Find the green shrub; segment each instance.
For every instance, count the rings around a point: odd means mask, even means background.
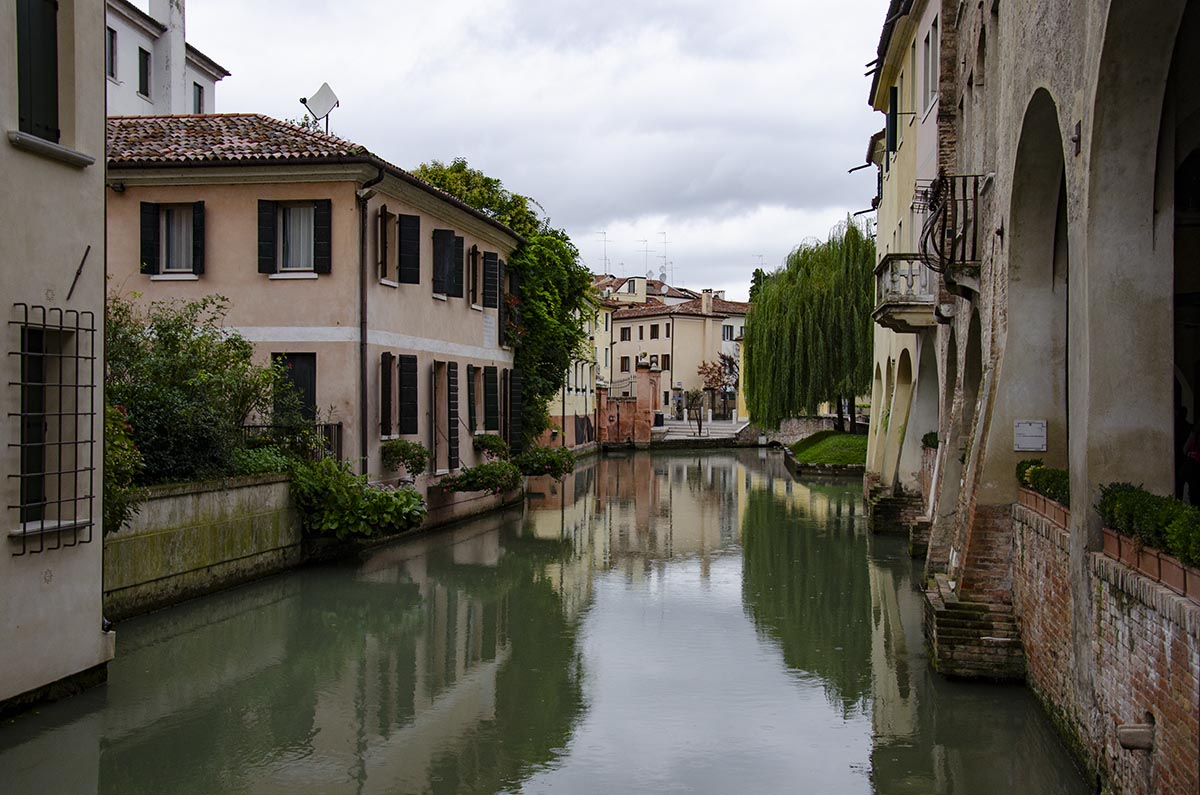
[[[936,450],[939,445],[938,435],[936,431],[932,431],[925,433],[922,437],[922,444],[923,448]]]
[[[488,491],[497,494],[517,489],[522,485],[522,474],[516,465],[508,461],[490,461],[474,467],[464,469],[457,475],[444,477],[439,484],[445,490],[459,492]]]
[[[1070,476],[1067,470],[1034,465],[1025,470],[1025,479],[1030,488],[1040,494],[1059,503],[1065,507],[1070,507]]]
[[[233,474],[245,476],[289,472],[294,460],[277,447],[273,446],[260,447],[235,450],[231,456],[231,470]]]
[[[104,534],[115,532],[140,510],[141,492],[135,485],[135,481],[144,466],[143,458],[133,442],[122,408],[106,404],[105,414],[103,505]]]
[[[1023,486],[1029,486],[1026,476],[1028,470],[1034,467],[1040,467],[1044,463],[1042,459],[1026,459],[1019,462],[1016,466],[1016,478],[1019,484]]]
[[[1134,484],[1119,482],[1100,486],[1101,496],[1096,507],[1104,525],[1122,534],[1139,540],[1146,545],[1165,551],[1189,565],[1200,565],[1200,509],[1172,498],[1153,494]]]
[[[513,462],[523,475],[530,476],[550,475],[556,479],[560,479],[573,470],[576,462],[576,458],[572,451],[565,447],[551,447],[535,446],[521,453],[513,458]]]
[[[495,434],[482,434],[473,437],[473,445],[475,452],[483,454],[486,460],[491,461],[508,460],[510,451],[509,446],[502,437]]]
[[[365,476],[354,475],[348,463],[328,457],[315,462],[297,462],[293,468],[292,494],[307,533],[318,535],[334,535],[339,539],[348,536],[372,536],[379,532],[394,533],[419,526],[426,514],[426,506],[420,495],[410,487],[394,488],[369,484]]]
[[[406,440],[391,440],[384,443],[381,448],[381,457],[384,468],[394,471],[403,466],[407,474],[414,478],[422,474],[426,469],[429,459],[429,450],[420,443]]]
[[[1164,533],[1166,550],[1185,564],[1191,566],[1200,566],[1200,508],[1188,505],[1184,505],[1167,526]]]

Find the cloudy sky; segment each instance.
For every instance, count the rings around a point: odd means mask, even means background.
[[[744,0],[738,3],[689,0],[457,0],[419,3],[376,0],[292,0],[283,14],[280,3],[239,0],[188,0],[188,41],[232,72],[217,88],[218,112],[252,111],[289,119],[303,114],[298,100],[328,81],[342,101],[331,117],[332,131],[403,167],[458,157],[542,204],[555,225],[567,228],[591,270],[633,275],[662,269],[664,253],[675,283],[694,288],[712,287],[744,299],[760,254],[767,268],[777,267],[791,248],[806,237],[822,237],[845,214],[867,207],[874,190],[873,171],[846,172],[863,160],[867,139],[883,122],[865,105],[869,82],[863,65],[872,60],[888,0]]]

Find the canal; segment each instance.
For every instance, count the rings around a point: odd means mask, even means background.
[[[585,460],[561,484],[535,483],[524,508],[374,550],[353,561],[282,575],[120,624],[108,685],[0,724],[0,789],[14,793],[356,792],[423,793],[561,792],[566,793],[1086,793],[1086,788],[1031,694],[1021,687],[947,682],[930,671],[922,646],[920,571],[900,539],[872,536],[864,518],[860,484],[854,480],[793,482],[777,454],[751,450],[682,455],[635,455]]]

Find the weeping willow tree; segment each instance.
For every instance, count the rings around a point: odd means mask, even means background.
[[[745,395],[752,421],[764,428],[775,429],[783,419],[815,413],[820,404],[829,402],[841,407],[841,398],[864,394],[869,387],[873,354],[871,329],[872,287],[875,253],[874,240],[865,227],[848,219],[833,229],[826,241],[805,241],[789,254],[785,266],[761,280],[745,324]]]

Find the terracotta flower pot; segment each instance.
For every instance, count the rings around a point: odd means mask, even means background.
[[[1102,529],[1103,537],[1103,551],[1105,555],[1113,559],[1120,560],[1120,552],[1121,536],[1114,530],[1106,527]]]
[[[1200,604],[1200,570],[1190,567],[1184,566],[1186,596]]]
[[[1137,569],[1138,556],[1136,546],[1133,539],[1123,536],[1121,537],[1120,554],[1120,561],[1133,568]]]
[[[1185,567],[1175,558],[1164,553],[1160,553],[1159,558],[1160,573],[1159,578],[1161,583],[1172,590],[1180,594],[1186,594]]]
[[[1148,547],[1143,546],[1138,552],[1138,558],[1137,569],[1142,573],[1156,581],[1160,580],[1160,559],[1158,550]]]

